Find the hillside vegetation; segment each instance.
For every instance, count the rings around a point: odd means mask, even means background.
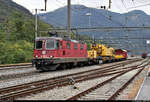
[[[25,8],[17,4],[10,0],[0,0],[0,64],[7,64],[18,63],[31,62],[31,61],[33,57],[34,42],[35,22],[34,16]],[[40,31],[44,31],[54,27],[38,19],[38,30]],[[75,39],[83,41],[85,39],[91,39],[86,35],[79,35],[78,37],[74,34],[76,33],[71,33],[72,39]],[[92,38],[90,41],[86,41],[89,50],[90,44],[92,42]],[[66,32],[65,34],[67,34]]]
[[[30,12],[21,6],[18,5],[10,0],[0,0],[0,39],[0,64],[16,63],[27,62],[31,62],[33,56],[34,38],[34,26],[35,28],[34,22],[34,18]],[[46,30],[51,26],[39,20],[38,22],[40,30]]]

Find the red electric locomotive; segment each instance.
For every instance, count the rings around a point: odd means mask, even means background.
[[[69,65],[72,66],[77,64],[80,63],[88,62],[87,53],[87,45],[74,40],[66,40],[62,38],[58,37],[37,37],[35,41],[34,57],[32,63],[35,64],[36,69],[39,70],[45,71],[52,70],[56,70],[56,68],[61,67],[65,68],[65,67]]]

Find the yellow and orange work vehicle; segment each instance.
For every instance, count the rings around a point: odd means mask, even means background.
[[[92,44],[90,45],[91,49],[91,50],[88,51],[88,57],[92,59],[100,59],[104,62],[102,63],[116,61],[123,59],[127,59],[124,57],[128,57],[123,55],[124,50],[119,49],[121,50],[115,49],[113,48],[103,44]],[[118,52],[119,51],[121,52]]]

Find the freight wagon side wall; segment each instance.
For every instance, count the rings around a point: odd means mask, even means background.
[[[115,49],[115,54],[118,55],[123,55],[123,56],[126,60],[127,56],[127,51],[120,49]]]
[[[78,57],[86,58],[88,57],[87,52],[87,45],[85,44],[80,43],[76,42],[62,40],[52,39],[40,39],[40,41],[43,41],[43,45],[41,49],[34,49],[34,59],[37,55],[38,58],[50,58],[52,56],[55,58],[69,58],[67,57],[71,58],[69,57],[74,58],[80,58]],[[45,44],[46,40],[54,40],[60,43],[57,44],[59,44],[57,48],[55,49],[46,49]],[[43,51],[44,53],[44,54],[42,53]]]

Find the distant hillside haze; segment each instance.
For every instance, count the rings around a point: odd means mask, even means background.
[[[72,5],[71,8],[71,28],[78,27],[84,28],[89,27],[89,16],[85,15],[90,12],[92,14],[90,17],[90,21],[91,27],[121,27],[128,26],[126,27],[150,26],[150,16],[148,15],[144,12],[139,10],[135,10],[127,13],[122,14],[109,11],[101,9],[91,8],[81,5]],[[103,38],[101,39],[106,40],[110,43],[115,43],[117,44],[112,44],[112,46],[119,47],[135,51],[135,48],[137,48],[136,50],[140,52],[141,53],[148,51],[149,50],[145,48],[146,44],[146,41],[150,36],[149,30],[137,31],[120,31],[98,32],[79,32],[79,34],[87,34],[92,37],[93,36],[96,38]],[[54,10],[56,11],[40,14],[39,15],[40,19],[43,20],[43,21],[53,25],[53,26],[67,28],[67,8],[66,6],[61,8]],[[119,40],[110,41],[111,38],[118,38]],[[148,38],[146,39],[129,39],[128,41],[128,38]],[[127,39],[120,39],[120,37],[123,37]],[[119,42],[120,44],[120,45],[118,44]]]
[[[25,12],[27,14],[32,15],[29,10],[28,10],[22,6],[16,3],[11,0],[0,0],[0,7],[1,7],[0,11],[7,10],[8,10],[8,11],[4,13],[9,13],[14,10],[21,11]]]
[[[85,14],[90,12],[92,14],[91,17],[91,22],[90,22],[92,27],[110,27],[123,26],[127,25],[125,26],[149,26],[150,24],[150,16],[143,12],[144,11],[136,10],[132,11],[128,13],[121,14],[113,12],[108,11],[106,10],[93,8],[89,8],[85,6],[81,5],[72,5],[71,14],[71,27],[89,27],[89,17]],[[63,7],[51,12],[46,13],[42,14],[39,14],[41,20],[42,20],[46,22],[55,26],[62,27],[66,27],[67,25],[67,7]]]
[[[0,17],[10,16],[12,13],[12,12],[16,11],[20,12],[24,12],[24,14],[29,15],[33,15],[28,11],[30,10],[28,10],[22,6],[17,4],[11,0],[0,0]]]

